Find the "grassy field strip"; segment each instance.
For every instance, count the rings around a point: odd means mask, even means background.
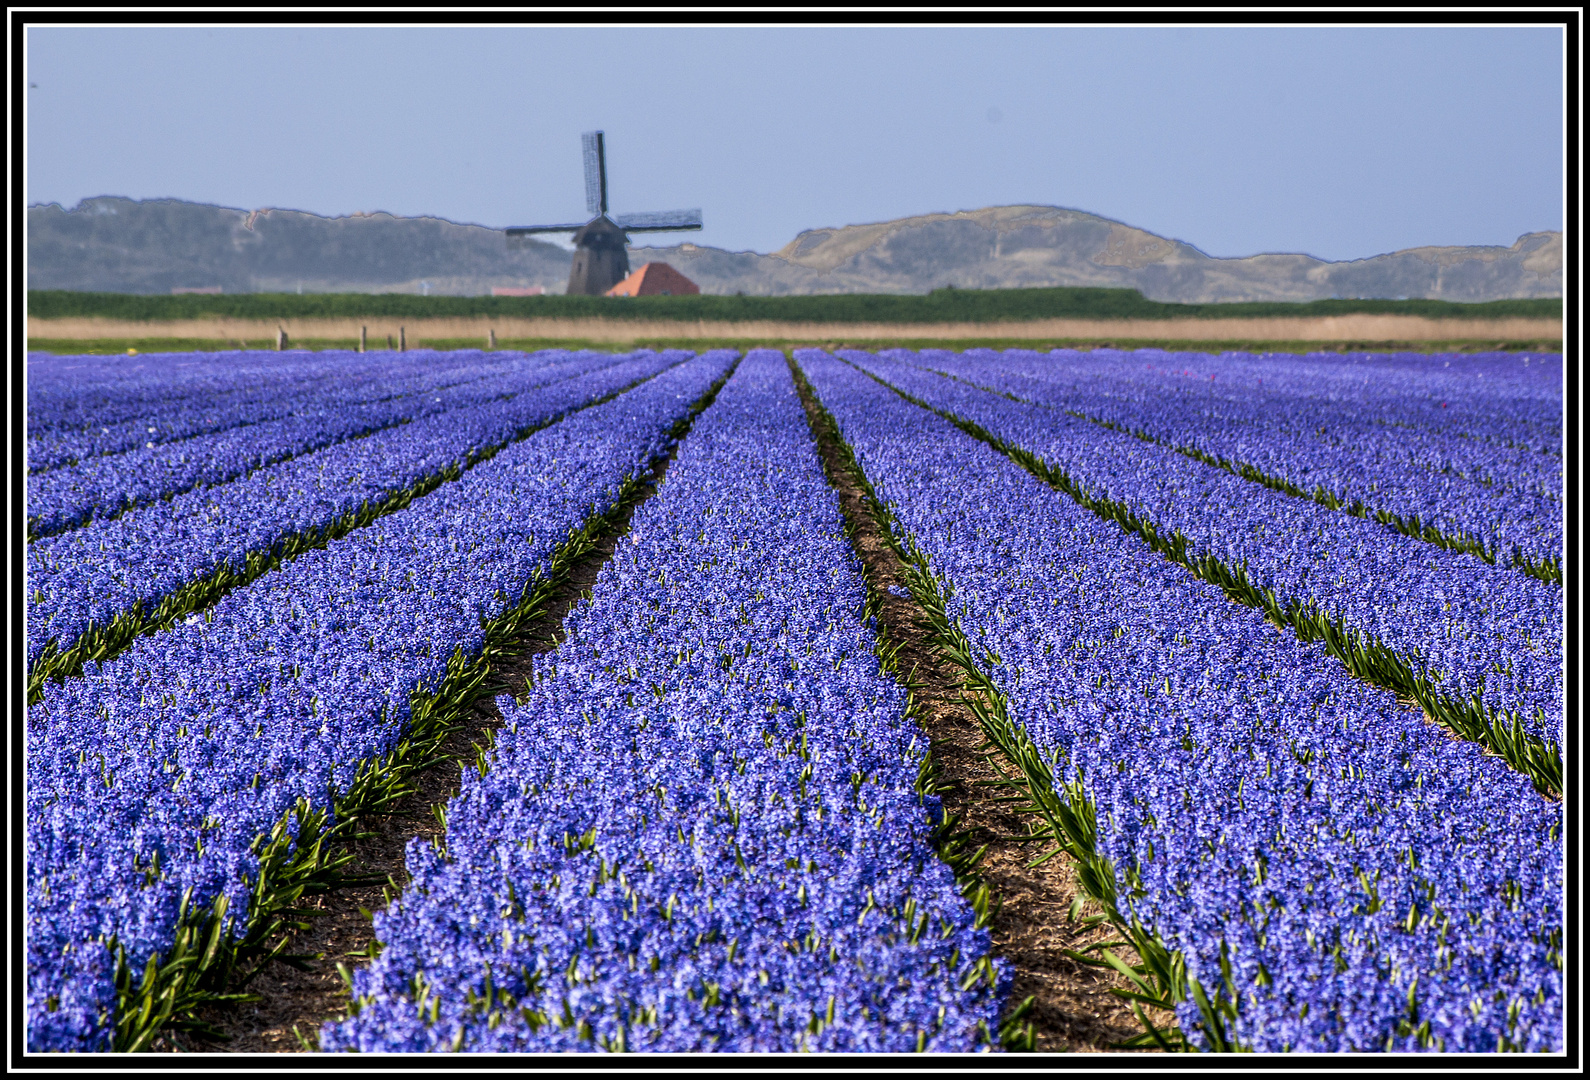
[[[1461,321],[1520,317],[1561,320],[1562,298],[1505,299],[1474,303],[1426,299],[1324,299],[1306,302],[1272,301],[1185,303],[1153,301],[1131,288],[1065,287],[966,289],[944,287],[924,294],[878,293],[789,294],[776,296],[712,295],[630,297],[618,302],[603,296],[542,295],[537,297],[435,296],[395,293],[238,293],[206,295],[170,295],[28,290],[28,316],[43,319],[96,317],[146,321],[227,317],[264,320],[297,317],[607,318],[729,322],[980,323],[1055,318],[1095,320],[1276,317],[1315,318],[1364,314],[1417,316]]]
[[[91,625],[64,650],[51,640],[31,664],[28,675],[28,703],[38,702],[45,681],[59,681],[80,674],[87,662],[103,663],[127,649],[137,638],[167,629],[215,604],[220,598],[297,558],[397,511],[495,456],[499,451],[580,410],[605,403],[654,376],[646,375],[613,391],[538,422],[519,428],[506,440],[479,447],[446,466],[373,501],[367,501],[324,524],[305,527],[282,535],[265,547],[236,554],[236,562],[225,562],[165,595],[148,610],[142,601],[118,613],[108,621]]]
[[[1208,453],[1196,446],[1179,444],[1139,428],[1134,428],[1077,410],[1061,409],[1066,414],[1174,451],[1190,458],[1291,496],[1311,500],[1327,508],[1381,523],[1404,535],[1451,550],[1475,555],[1494,565],[1499,563],[1500,554],[1479,538],[1447,533],[1413,516],[1404,517],[1383,509],[1369,507],[1359,500],[1345,499],[1319,485],[1308,491],[1288,479],[1267,472],[1251,464]],[[1543,581],[1562,586],[1562,575],[1560,559],[1534,560],[1515,549],[1502,564]],[[933,368],[926,368],[960,383],[1025,404],[1051,407],[1047,403],[1026,398]]]
[[[1170,351],[1319,353],[1369,352],[1464,353],[1487,351],[1546,351],[1562,349],[1561,333],[1552,337],[1503,340],[1476,338],[1448,338],[1416,341],[1343,339],[1331,342],[1242,338],[1197,341],[1167,338],[985,337],[906,339],[891,337],[867,340],[865,347],[874,350],[889,348],[993,349],[1026,348],[1045,350],[1060,348],[1144,348]],[[801,335],[792,329],[785,336],[756,338],[640,336],[621,343],[580,338],[498,338],[497,349],[521,351],[641,348],[689,350],[816,347],[832,350],[852,347],[844,336]],[[241,344],[209,338],[173,337],[127,337],[84,340],[29,338],[28,353],[46,353],[63,357],[136,353],[235,352]],[[293,349],[349,351],[358,348],[358,338],[297,338],[290,344]],[[483,337],[427,338],[419,347],[433,351],[479,349],[487,342]],[[273,348],[272,341],[256,342],[252,346]]]
[[[939,408],[892,385],[872,373],[857,368],[908,401],[934,413],[1005,454],[1056,489],[1106,519],[1138,535],[1154,549],[1206,581],[1221,587],[1231,598],[1263,611],[1276,625],[1290,628],[1304,641],[1321,641],[1354,675],[1416,701],[1430,718],[1462,737],[1482,744],[1529,778],[1543,795],[1558,797],[1563,789],[1561,747],[1525,731],[1518,717],[1490,708],[1482,700],[1452,697],[1428,676],[1419,673],[1414,662],[1372,637],[1333,619],[1307,600],[1279,600],[1271,590],[1258,588],[1242,566],[1231,567],[1214,557],[1189,554],[1185,537],[1165,534],[1126,505],[1107,498],[1091,496],[1068,474],[1021,447],[1007,442],[976,423]]]
[[[631,343],[642,340],[757,339],[767,341],[894,341],[999,339],[1128,340],[1354,342],[1383,341],[1562,341],[1562,321],[1538,318],[1444,319],[1407,315],[1356,315],[1270,318],[1074,319],[939,323],[734,321],[607,318],[533,318],[478,316],[454,318],[363,317],[256,319],[137,320],[93,318],[29,319],[28,339],[89,342],[106,339],[187,339],[274,345],[278,332],[285,329],[292,343],[306,338],[357,341],[362,327],[367,329],[372,345],[404,332],[411,348],[421,342],[463,339],[483,343],[491,330],[500,339],[575,339],[594,342]]]

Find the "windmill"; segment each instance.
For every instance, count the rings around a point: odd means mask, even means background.
[[[640,232],[699,230],[702,226],[700,209],[608,215],[604,136],[601,130],[582,134],[587,211],[595,216],[586,223],[515,227],[506,229],[508,247],[521,247],[532,234],[554,232],[572,232],[576,250],[566,291],[567,295],[602,295],[628,275],[627,232]]]

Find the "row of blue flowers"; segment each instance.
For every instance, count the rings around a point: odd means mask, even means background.
[[[1250,580],[1285,603],[1310,603],[1344,626],[1380,641],[1454,700],[1476,699],[1492,711],[1515,715],[1525,731],[1554,747],[1562,744],[1564,596],[1559,588],[1472,556],[1417,541],[1380,525],[1283,494],[1170,450],[1040,406],[1017,402],[902,362],[846,351],[844,356],[928,404],[974,423],[1058,468],[1089,493],[1121,503],[1164,535],[1180,532],[1191,557],[1212,556],[1228,567],[1244,567]]]
[[[905,692],[881,670],[874,635],[862,618],[866,590],[782,355],[754,351],[695,426],[655,496],[642,505],[587,600],[569,615],[560,648],[537,658],[525,701],[498,698],[506,721],[481,773],[469,772],[447,809],[445,847],[410,841],[410,886],[375,922],[381,956],[354,976],[354,1015],[322,1030],[324,1050],[946,1051],[987,1047],[1008,975],[987,957],[989,938],[930,842],[939,801],[914,789],[928,742],[905,712]]]
[[[1144,349],[1130,354],[972,350],[962,354],[926,350],[913,361],[980,385],[1121,427],[1173,446],[1261,472],[1311,494],[1318,488],[1339,503],[1364,506],[1478,545],[1494,556],[1524,555],[1532,561],[1561,560],[1563,540],[1562,455],[1535,449],[1540,407],[1561,413],[1560,356],[1424,357],[1419,367],[1360,361],[1261,360],[1245,356],[1191,356]],[[1465,407],[1462,435],[1432,425],[1428,401],[1445,394]],[[1455,386],[1449,365],[1456,358],[1464,379]]]
[[[362,388],[391,386],[395,394],[431,381],[437,361],[451,365],[451,358],[431,353],[349,353],[227,351],[195,353],[150,353],[132,356],[28,354],[27,366],[29,471],[42,472],[81,460],[210,433],[241,424],[258,423],[290,415],[307,401],[319,397],[351,405],[376,399]],[[514,356],[480,354],[458,358],[479,371],[515,362]]]
[[[27,554],[28,658],[31,665],[47,650],[65,653],[83,636],[138,611],[152,615],[167,597],[218,572],[245,573],[251,559],[279,550],[291,538],[321,529],[364,506],[376,504],[463,465],[533,428],[682,360],[688,353],[647,353],[615,357],[566,357],[556,364],[559,380],[503,398],[458,408],[294,458],[232,482],[197,491],[30,545]]]
[[[1280,412],[1264,420],[1303,436],[1324,426],[1330,442],[1347,429],[1374,437],[1378,454],[1400,455],[1412,464],[1478,479],[1503,480],[1516,473],[1533,472],[1548,479],[1563,453],[1563,356],[1559,353],[1472,353],[1221,354],[1105,349],[1086,352],[1058,349],[1047,355],[1055,365],[1026,373],[1052,382],[1071,383],[1077,375],[1100,386],[1131,387],[1178,394],[1221,415],[1249,415],[1263,404]]]
[[[1054,794],[1083,804],[1096,825],[1095,851],[1115,880],[1121,923],[1136,922],[1185,959],[1186,971],[1212,1001],[1226,1042],[1263,1051],[1562,1049],[1563,1045],[1563,863],[1561,806],[1473,744],[1451,739],[1386,692],[1355,681],[1316,644],[1301,643],[1049,487],[1002,455],[845,364],[815,351],[796,355],[892,518],[896,535],[925,561],[932,590],[1042,760],[1053,763]],[[1190,997],[1176,1008],[1183,1031],[1205,1046],[1217,1044],[1204,1013]]]
[[[298,393],[291,414],[257,423],[239,423],[211,433],[106,455],[27,477],[28,529],[37,538],[60,533],[92,520],[108,518],[198,488],[223,484],[275,463],[428,416],[479,405],[528,390],[559,377],[563,354],[534,356],[516,365],[496,364],[479,373],[470,362],[437,364],[434,371],[418,379],[410,371],[370,384],[350,379],[356,389],[339,386]],[[329,355],[323,362],[330,368],[339,358]]]
[[[180,915],[227,898],[225,926],[236,940],[247,932],[262,838],[299,806],[321,812],[403,737],[414,702],[444,685],[452,658],[477,654],[492,620],[516,610],[559,548],[594,516],[607,512],[632,478],[667,449],[671,429],[730,367],[736,354],[719,352],[677,365],[623,395],[547,427],[413,504],[232,592],[191,624],[142,639],[116,659],[45,690],[26,722],[26,828],[27,1039],[30,1049],[106,1049],[117,1021],[116,946],[133,974],[170,955]],[[311,838],[297,834],[302,813],[289,826],[300,848]]]

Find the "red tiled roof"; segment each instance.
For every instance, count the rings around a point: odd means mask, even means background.
[[[697,295],[701,291],[696,284],[668,264],[660,262],[651,262],[642,266],[609,290],[607,296],[665,295]]]

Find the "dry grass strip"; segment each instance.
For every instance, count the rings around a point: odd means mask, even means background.
[[[1562,341],[1561,320],[1532,318],[1476,319],[1439,319],[1405,315],[1356,314],[1324,317],[1172,319],[1049,319],[978,323],[843,323],[576,318],[518,318],[504,317],[412,318],[390,317],[253,319],[209,318],[186,320],[142,321],[97,318],[29,319],[28,338],[58,340],[147,339],[178,338],[274,344],[279,328],[292,339],[356,339],[364,326],[373,346],[405,329],[410,349],[431,340],[483,339],[494,329],[499,339],[572,339],[623,344],[652,339],[689,340],[754,339],[785,342],[947,340],[954,339],[1260,341]]]

